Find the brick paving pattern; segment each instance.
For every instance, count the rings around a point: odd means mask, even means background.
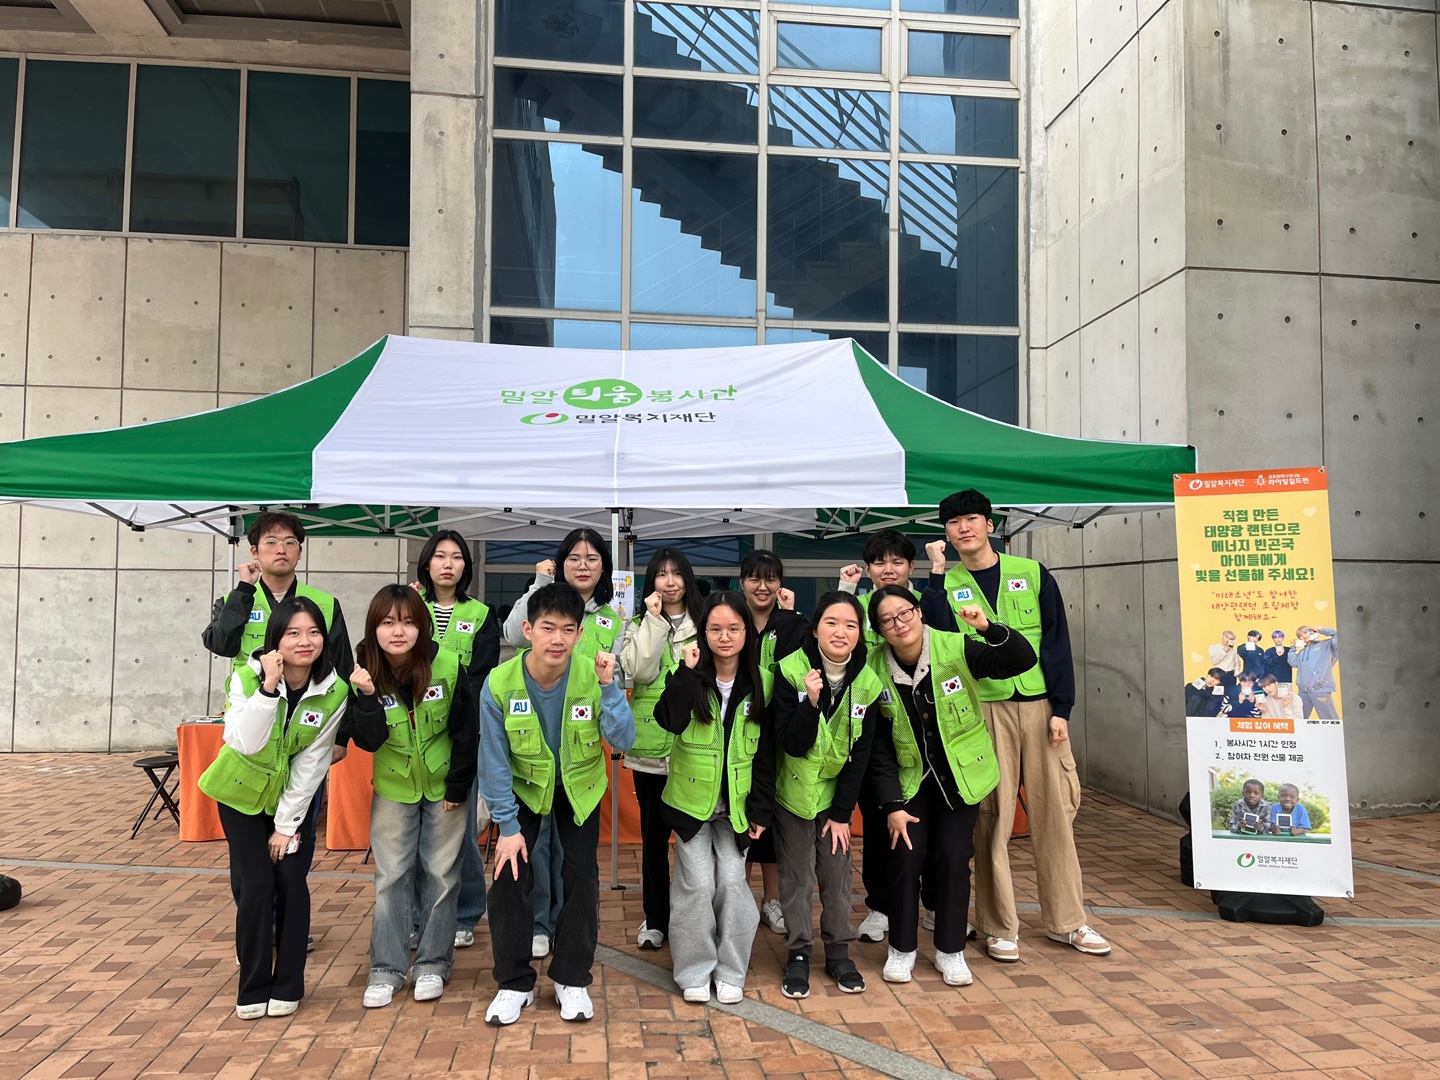
[[[366,874],[360,853],[318,853],[311,882],[316,950],[309,959],[307,999],[294,1017],[246,1022],[235,1019],[232,915],[224,843],[180,843],[168,815],[129,840],[130,823],[149,791],[126,755],[5,755],[0,764],[0,869],[22,880],[26,899],[0,919],[0,1076],[37,1078],[414,1076],[575,1077],[867,1078],[883,1075],[809,1043],[752,1018],[698,1005],[601,963],[595,969],[596,1020],[585,1026],[561,1022],[542,971],[539,1002],[512,1028],[493,1030],[482,1019],[493,990],[485,924],[473,949],[457,951],[454,979],[439,1002],[416,1004],[407,994],[386,1010],[362,1009],[372,891],[369,882],[338,875]],[[1355,858],[1430,877],[1357,866],[1355,901],[1320,901],[1332,917],[1397,920],[1386,926],[1329,923],[1310,930],[1184,917],[1214,913],[1206,895],[1181,886],[1175,869],[1179,827],[1100,796],[1088,795],[1077,825],[1089,904],[1157,913],[1122,917],[1097,913],[1092,921],[1116,946],[1111,958],[1091,959],[1046,941],[1034,911],[1023,912],[1022,963],[1004,966],[970,952],[975,986],[948,989],[929,962],[932,946],[924,931],[913,984],[890,987],[879,978],[886,946],[861,943],[852,951],[870,986],[863,996],[840,995],[817,968],[808,1001],[786,1001],[779,992],[782,940],[762,927],[754,951],[747,998],[967,1077],[1322,1077],[1440,1078],[1440,932],[1418,922],[1440,919],[1440,815],[1356,823]],[[642,918],[638,890],[602,891],[601,944],[666,968],[669,952],[640,953],[631,936]],[[6,859],[170,868],[190,873],[17,866]],[[1024,840],[1013,845],[1021,901],[1034,901],[1034,875]],[[635,849],[622,849],[621,880],[638,881]]]

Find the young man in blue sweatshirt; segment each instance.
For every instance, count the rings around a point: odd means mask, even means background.
[[[553,818],[559,840],[564,900],[557,921],[554,947],[549,971],[563,1020],[584,1021],[594,1016],[588,992],[598,934],[599,876],[597,858],[600,804],[608,787],[608,755],[605,744],[622,753],[632,746],[636,729],[612,653],[600,652],[591,660],[582,654],[571,662],[586,610],[578,592],[568,584],[554,582],[529,595],[523,632],[531,647],[490,672],[481,693],[479,787],[500,830],[489,906],[495,978],[500,989],[485,1014],[488,1023],[499,1026],[515,1023],[523,1008],[533,1004],[536,978],[531,952],[533,873],[528,859],[545,818]]]

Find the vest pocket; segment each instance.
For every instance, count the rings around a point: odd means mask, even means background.
[[[982,726],[961,737],[956,743],[951,753],[957,789],[968,804],[977,805],[998,786],[999,780],[998,762],[993,744],[986,729]]]
[[[512,754],[518,757],[532,757],[541,753],[543,740],[540,731],[538,718],[531,716],[524,717],[507,717],[505,721],[505,729],[510,748]]]
[[[429,741],[422,750],[422,756],[426,770],[432,777],[442,778],[448,775],[448,769],[451,757],[451,744],[449,738],[436,738]]]
[[[232,749],[231,760],[230,778],[233,782],[230,786],[256,798],[263,796],[275,774],[274,770],[262,765]]]
[[[588,763],[591,759],[603,757],[603,751],[599,724],[595,721],[585,721],[571,724],[571,739],[573,750],[573,760],[577,763]]]

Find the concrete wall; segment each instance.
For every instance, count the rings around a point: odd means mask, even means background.
[[[1360,815],[1430,809],[1440,798],[1440,734],[1429,713],[1440,671],[1440,535],[1433,524],[1440,446],[1433,409],[1440,394],[1440,120],[1434,11],[1290,0],[1037,0],[1032,11],[1032,253],[1030,423],[1037,428],[1084,436],[1193,443],[1205,470],[1325,464],[1329,469],[1349,738],[1351,800]],[[1032,553],[1056,568],[1070,604],[1083,702],[1074,736],[1085,782],[1139,806],[1170,815],[1186,788],[1173,522],[1165,512],[1102,520],[1081,533],[1043,532],[1032,541]]]
[[[235,403],[307,379],[351,357],[378,337],[405,327],[406,253],[263,243],[231,243],[0,231],[0,440],[144,423]],[[199,642],[213,599],[231,587],[229,548],[207,536],[170,531],[133,533],[102,517],[32,507],[0,506],[0,658],[0,698],[0,750],[136,750],[173,744],[175,722],[217,706],[226,665],[212,661]],[[301,574],[339,597],[353,628],[363,621],[364,607],[379,584],[403,579],[405,557],[397,540],[311,540]]]

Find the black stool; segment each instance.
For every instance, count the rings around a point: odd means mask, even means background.
[[[144,771],[154,789],[144,808],[138,816],[132,829],[132,840],[136,838],[157,799],[163,804],[155,813],[156,820],[163,811],[168,809],[178,826],[180,820],[177,803],[174,797],[178,784],[178,779],[172,788],[169,783],[179,764],[178,754],[172,751],[143,757],[134,761],[133,766]],[[163,776],[156,775],[161,768],[165,770]]]

